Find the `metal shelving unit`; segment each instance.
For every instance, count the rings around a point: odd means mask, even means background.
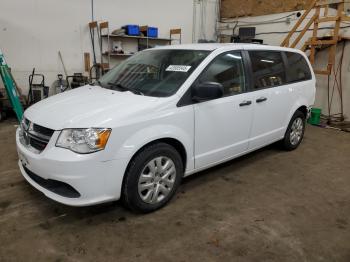
[[[117,35],[111,34],[107,35],[105,34],[101,36],[104,37],[108,38],[108,35],[111,39],[112,37],[119,38],[132,39],[136,39],[141,40],[139,39],[155,40],[169,42],[169,43],[173,40],[169,38],[157,38],[141,36],[137,36],[121,35]]]
[[[172,40],[173,39],[167,38],[156,38],[141,36],[118,35],[110,34],[105,34],[100,36],[102,37],[102,38],[107,40],[107,45],[108,49],[102,53],[103,55],[108,57],[109,64],[112,57],[113,58],[127,58],[133,55],[133,53],[117,53],[112,51],[111,40],[112,39],[120,39],[120,41],[127,40],[133,40],[137,41],[137,51],[139,51],[139,45],[143,43],[146,47],[147,48],[152,47],[149,45],[156,43],[163,45],[170,45]]]
[[[101,22],[99,26],[99,30],[101,54],[102,55],[101,59],[101,63],[105,69],[110,67],[111,62],[111,58],[117,58],[122,59],[127,58],[131,56],[136,52],[140,51],[140,45],[143,44],[145,49],[152,47],[151,45],[155,44],[162,45],[171,45],[173,40],[181,44],[181,37],[182,31],[180,28],[174,29],[170,29],[169,34],[169,38],[158,38],[143,36],[118,35],[116,34],[110,33],[109,27],[109,23],[107,22]],[[137,41],[136,51],[132,53],[118,53],[113,51],[113,48],[111,43],[111,39],[117,39],[120,41]],[[108,64],[103,64],[103,57],[108,57]],[[102,43],[107,43],[107,48],[104,48],[105,45]],[[178,38],[173,38],[174,34],[178,36]]]

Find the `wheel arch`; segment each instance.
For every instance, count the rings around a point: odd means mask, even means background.
[[[301,111],[305,116],[305,118],[307,118],[308,110],[308,104],[306,100],[302,99],[298,101],[294,104],[294,105],[289,112],[288,118],[286,118],[285,127],[286,130],[287,128],[289,123],[296,111]]]
[[[304,106],[301,106],[298,108],[297,109],[295,112],[298,111],[302,112],[304,115],[306,119],[308,114],[308,110],[307,106],[303,105]]]
[[[177,139],[170,137],[162,137],[164,138],[159,138],[148,142],[142,146],[135,152],[134,153],[130,159],[127,166],[126,171],[128,170],[130,164],[137,154],[138,154],[145,148],[151,145],[158,143],[164,143],[169,145],[175,148],[176,151],[180,154],[183,164],[183,168],[184,168],[183,172],[185,172],[187,163],[187,152],[185,147],[182,142]]]
[[[128,159],[127,163],[129,164],[132,159],[145,147],[158,142],[163,142],[168,144],[174,147],[178,151],[181,156],[185,170],[189,169],[193,169],[194,164],[193,159],[193,140],[192,133],[187,130],[177,126],[171,125],[156,125],[142,128],[130,135],[126,131],[124,136],[128,139],[122,139],[122,143],[118,147],[116,153],[115,151],[116,158],[121,158]]]
[[[183,143],[177,139],[176,139],[172,137],[162,137],[164,138],[159,138],[152,141],[147,142],[136,151],[134,153],[130,159],[129,160],[125,170],[123,176],[121,187],[121,192],[123,192],[125,184],[126,174],[128,171],[133,160],[142,150],[151,145],[158,143],[165,143],[175,148],[179,153],[181,157],[183,165],[183,174],[185,174],[187,163],[187,152],[185,147]]]

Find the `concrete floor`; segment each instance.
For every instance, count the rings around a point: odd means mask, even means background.
[[[181,186],[175,199],[167,206],[158,212],[146,215],[136,215],[123,208],[118,202],[95,207],[81,208],[74,208],[63,206],[48,199],[25,182],[18,170],[14,138],[15,122],[0,123],[0,261],[185,261],[350,261],[350,134],[308,126],[304,142],[298,150],[291,152],[284,152],[274,145],[186,179]]]

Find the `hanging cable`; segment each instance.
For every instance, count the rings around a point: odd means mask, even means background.
[[[329,95],[330,89],[330,75],[328,75],[327,88],[327,94],[328,110],[328,122],[331,120],[329,119],[331,114],[330,107],[331,109],[330,102],[330,93]]]
[[[330,75],[328,75],[327,88],[327,96],[328,112],[328,116],[322,115],[322,119],[323,118],[327,120],[327,124],[344,123],[343,105],[342,74],[343,63],[345,51],[346,42],[344,40],[342,47],[341,56],[338,64],[336,68],[336,70],[334,66],[332,71],[334,78],[334,82],[331,89],[330,82]],[[340,105],[340,113],[336,113],[332,114],[332,107],[334,96],[335,90],[337,90],[339,95]]]
[[[346,43],[344,40],[342,47],[342,51],[340,61],[340,66],[339,64],[340,69],[339,78],[339,89],[340,101],[341,117],[341,121],[344,121],[344,116],[343,99],[342,76],[343,63],[345,50]]]

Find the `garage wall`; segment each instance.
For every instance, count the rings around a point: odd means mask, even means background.
[[[298,19],[296,15],[298,12],[288,12],[284,13],[262,16],[248,17],[236,19],[226,20],[226,23],[221,23],[219,26],[221,35],[232,35],[233,28],[235,28],[235,33],[238,34],[238,29],[241,27],[251,26],[256,27],[256,38],[263,39],[265,44],[274,45],[279,46],[287,34],[292,28]],[[345,49],[345,54],[343,62],[343,74],[342,78],[343,84],[343,89],[344,111],[346,117],[350,118],[350,43],[347,41]],[[317,75],[317,84],[316,101],[315,106],[322,108],[324,113],[328,113],[327,90],[327,77],[325,76]],[[325,69],[328,59],[328,51],[321,51],[323,52],[318,52],[316,56],[315,67],[319,69]],[[340,113],[340,104],[339,95],[335,89],[331,113]],[[341,25],[346,28],[341,29],[341,34],[350,37],[350,23],[345,23]],[[341,43],[337,50],[337,65],[341,54],[342,44]],[[328,29],[321,30],[319,35],[330,35],[331,31]],[[305,36],[298,47],[299,49],[303,42],[311,36],[311,30]],[[320,26],[325,27],[333,26],[331,23],[324,23]],[[305,25],[314,13],[310,13],[304,24]],[[336,10],[330,10],[330,14],[336,14]],[[331,78],[331,86],[332,88],[333,78]],[[346,7],[349,8],[349,3]],[[296,37],[295,35],[291,41]]]
[[[58,50],[61,50],[65,64],[69,74],[83,71],[83,52],[90,52],[92,57],[91,46],[87,24],[91,21],[91,0],[62,1],[54,0],[0,0],[1,13],[0,20],[0,47],[4,53],[8,63],[12,68],[14,77],[23,91],[27,92],[28,86],[28,77],[34,66],[38,72],[43,73],[47,78],[46,84],[50,85],[57,78],[57,74],[64,72],[58,56]],[[183,43],[192,43],[193,7],[193,1],[183,0],[172,1],[168,0],[150,0],[146,1],[136,0],[109,0],[95,1],[95,20],[102,21],[109,20],[111,29],[115,29],[125,24],[147,24],[159,27],[160,37],[169,37],[169,28],[183,28]],[[214,32],[213,26],[210,31]]]

